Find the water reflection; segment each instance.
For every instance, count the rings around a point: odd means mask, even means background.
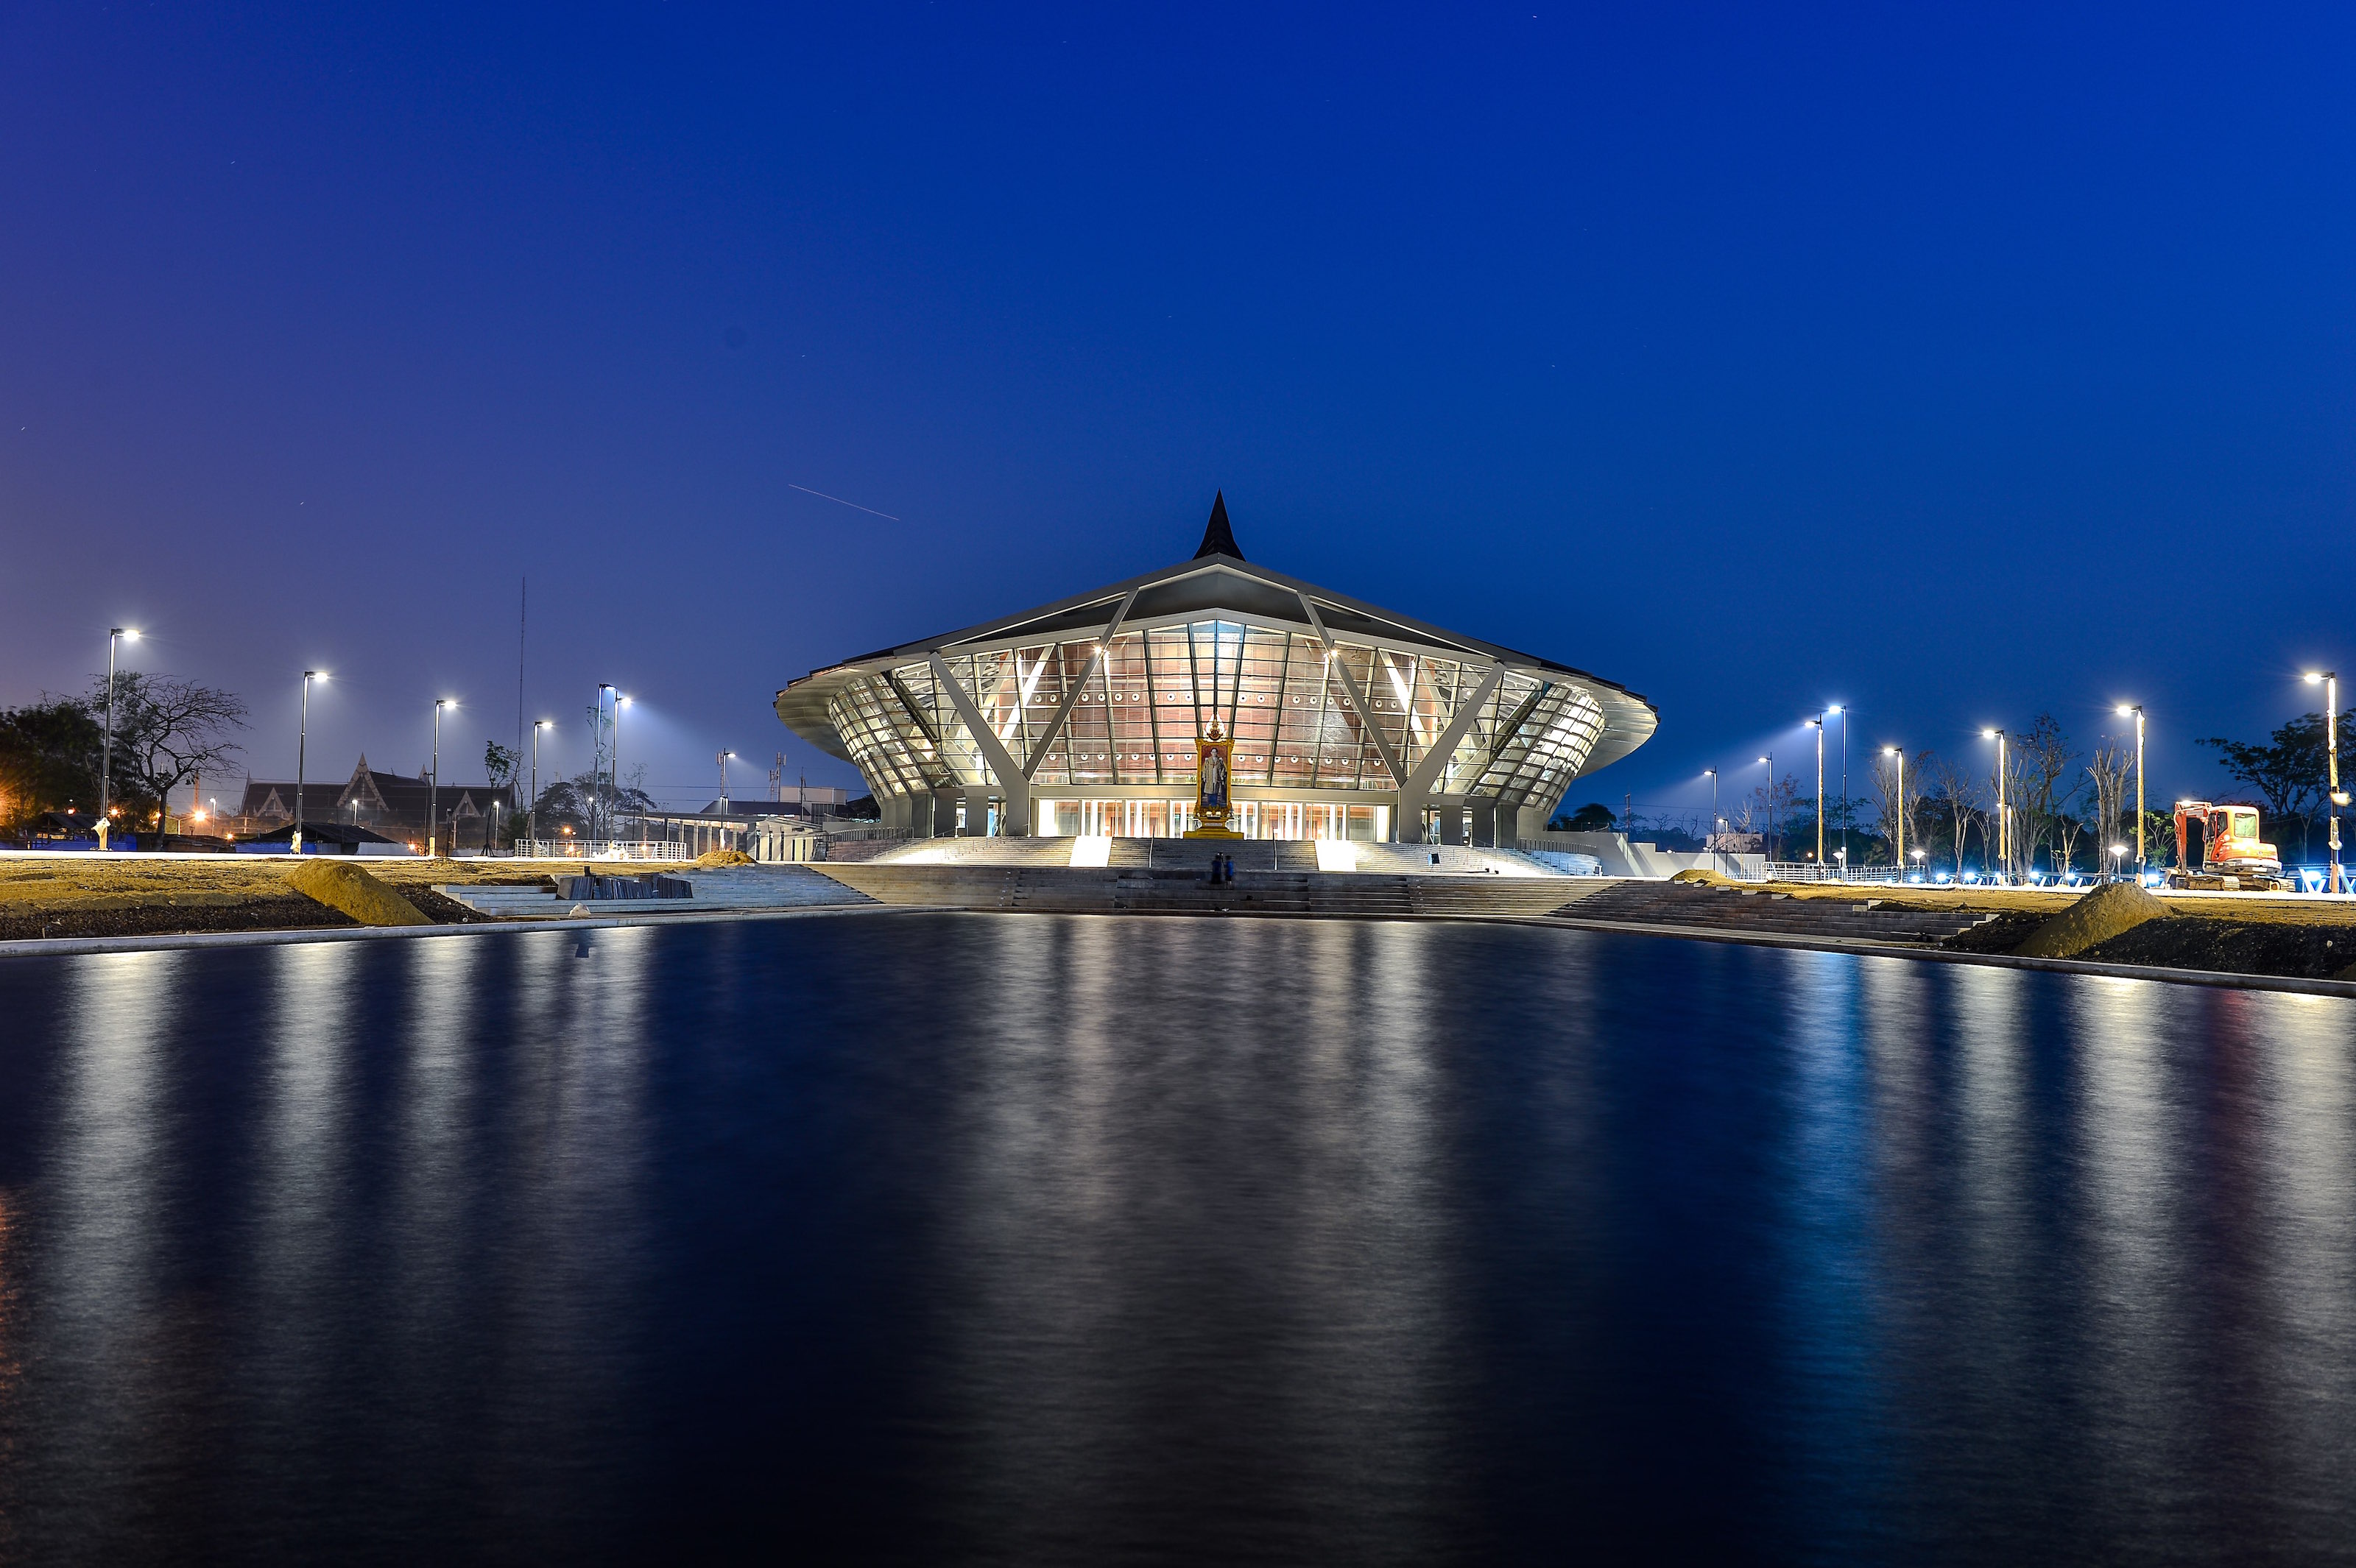
[[[1162,1500],[1220,1492],[1256,1499],[1230,1546],[1263,1552],[1337,1491],[1365,1500],[1355,1554],[1408,1559],[1428,1552],[1445,1334],[1430,993],[1405,928],[1320,924],[1271,926],[1252,959],[1259,1007],[1228,1008],[1205,989],[1199,1006],[1141,1016],[1134,976],[1143,970],[1204,974],[1233,960],[1217,928],[1195,923],[1008,922],[969,927],[958,958],[986,982],[968,1026],[980,1058],[955,1161],[948,1253],[961,1280],[946,1365],[964,1429],[965,1492],[981,1502],[958,1531],[1018,1560],[1076,1540],[1151,1538]]]
[[[0,1006],[34,1037],[0,1058],[0,1554],[37,1560],[620,1558],[727,1536],[871,1560],[1549,1560],[1563,1553],[1889,1560],[2317,1557],[2356,1537],[2347,1408],[2356,1388],[2356,1008],[2307,998],[1530,930],[1382,923],[898,916],[658,930],[322,945],[0,965]]]

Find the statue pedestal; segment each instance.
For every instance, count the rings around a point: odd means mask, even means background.
[[[1209,839],[1243,840],[1245,836],[1223,826],[1200,827],[1184,832],[1182,837],[1188,839]]]

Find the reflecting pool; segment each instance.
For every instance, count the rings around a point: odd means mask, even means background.
[[[1497,1562],[1692,1554],[1773,1562],[2316,1561],[2356,1553],[2356,1005],[2329,1000],[1503,925],[906,914],[6,961],[0,987],[0,1559],[50,1562],[673,1561],[744,1553],[862,1562]]]

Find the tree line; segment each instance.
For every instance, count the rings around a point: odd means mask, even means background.
[[[2134,740],[2105,735],[2083,751],[2050,712],[2040,713],[2025,731],[2007,734],[2000,782],[1994,755],[1964,762],[1925,749],[1907,756],[1902,773],[1892,755],[1874,756],[1864,797],[1851,804],[1852,822],[1842,821],[1837,802],[1827,799],[1825,841],[1828,858],[1846,842],[1853,864],[1891,864],[1901,818],[1908,860],[1933,872],[2002,871],[2010,877],[2108,869],[2135,857]],[[2211,737],[2198,741],[2266,812],[2265,834],[2289,863],[2313,862],[2323,850],[2329,805],[2329,727],[2322,712],[2308,712],[2288,721],[2261,743]],[[1771,838],[1773,859],[1812,859],[1816,842],[1815,802],[1790,773],[1737,796],[1726,815],[1731,831]],[[2175,853],[2173,800],[2147,800],[2143,824],[2146,854],[2152,866],[2172,865]],[[1549,825],[1577,830],[1609,830],[1620,825],[1608,806],[1593,802]],[[2337,720],[2344,728],[2356,719],[2352,709]]]
[[[35,703],[0,710],[0,830],[16,835],[47,812],[70,813],[94,822],[100,800],[101,773],[108,773],[108,804],[120,810],[116,821],[137,830],[160,830],[162,812],[171,793],[208,773],[226,770],[241,752],[235,735],[245,728],[249,709],[233,693],[153,672],[119,672],[113,678],[112,744],[107,746],[107,682],[100,676],[87,697],[45,695]]]

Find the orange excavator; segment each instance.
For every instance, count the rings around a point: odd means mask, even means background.
[[[2185,889],[2277,891],[2286,886],[2276,846],[2262,841],[2260,812],[2253,805],[2214,804],[2203,801],[2178,801],[2174,813],[2178,867],[2168,875],[2168,886]]]

